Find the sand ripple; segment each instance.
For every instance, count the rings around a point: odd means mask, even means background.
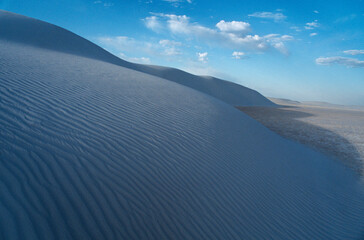
[[[358,239],[363,236],[364,218],[364,188],[357,178],[342,166],[300,145],[281,138],[234,108],[198,92],[171,82],[100,61],[0,41],[0,124],[1,128],[0,183],[0,238],[5,239],[293,239]]]

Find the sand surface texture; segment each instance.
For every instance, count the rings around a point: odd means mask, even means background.
[[[206,82],[199,87],[209,86],[210,91],[200,91],[182,84],[111,63],[114,58],[89,42],[65,30],[43,22],[0,11],[0,235],[0,239],[234,239],[359,239],[363,237],[364,215],[364,187],[358,176],[326,156],[276,134],[227,103],[235,99],[247,104],[261,103],[261,98],[246,98],[243,91],[236,91],[232,99],[214,97],[220,86]],[[43,46],[43,39],[49,45]]]
[[[352,107],[328,104],[320,103],[302,103],[291,101],[276,99],[270,99],[282,106],[277,108],[263,107],[239,107],[239,109],[257,120],[270,129],[284,137],[300,142],[343,161],[348,166],[363,175],[364,159],[364,108],[358,107]]]

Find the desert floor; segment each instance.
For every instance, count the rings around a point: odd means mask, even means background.
[[[237,107],[242,111],[258,121],[273,131],[286,138],[294,140],[311,147],[319,151],[332,156],[342,161],[348,166],[352,168],[363,176],[364,160],[364,109],[359,107],[350,107],[320,103],[303,103],[274,99],[270,99],[281,106],[277,107]]]

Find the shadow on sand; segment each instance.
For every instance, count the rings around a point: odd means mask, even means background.
[[[353,169],[361,175],[363,176],[363,168],[361,162],[361,156],[355,146],[344,137],[328,129],[303,121],[304,118],[310,117],[316,115],[305,112],[303,108],[292,106],[280,106],[278,107],[236,107],[240,110],[256,120],[271,130],[284,137],[306,145],[318,151],[342,161],[347,166]]]

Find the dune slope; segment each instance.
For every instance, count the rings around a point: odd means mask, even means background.
[[[280,137],[229,105],[179,84],[103,61],[33,46],[1,37],[0,43],[0,151],[0,239],[359,239],[363,236],[364,216],[364,185],[347,169],[318,153]]]
[[[35,19],[0,10],[0,39],[7,41],[19,43],[77,55],[104,61],[160,77],[167,79],[192,88],[217,98],[232,105],[239,106],[274,106],[275,104],[254,90],[242,86],[234,83],[211,77],[206,77],[193,75],[178,69],[164,67],[136,64],[125,61],[113,55],[96,45],[80,37],[75,34],[57,26]]]

